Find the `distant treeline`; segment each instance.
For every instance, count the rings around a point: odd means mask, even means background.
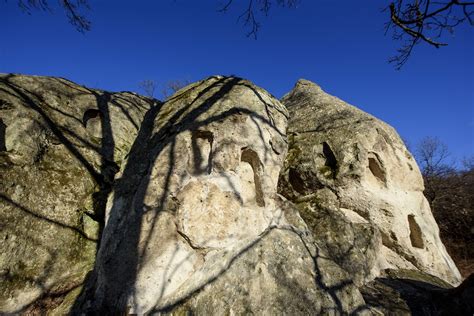
[[[447,146],[435,138],[428,137],[422,140],[414,151],[422,172],[425,184],[425,195],[430,203],[433,214],[439,226],[441,237],[447,249],[464,277],[474,272],[474,157],[462,160],[461,167],[453,162],[449,162],[450,155]]]

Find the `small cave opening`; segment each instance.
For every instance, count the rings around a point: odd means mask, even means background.
[[[6,151],[6,126],[3,121],[4,120],[0,119],[0,151]]]
[[[303,180],[298,172],[295,168],[291,168],[289,169],[288,178],[289,182],[291,186],[294,190],[300,194],[305,195],[306,193],[306,188],[304,180]]]
[[[379,158],[375,153],[369,153],[368,162],[368,167],[370,171],[373,176],[384,184],[386,184],[386,175]]]
[[[323,142],[322,144],[323,148],[323,154],[325,158],[325,167],[328,167],[331,171],[331,175],[333,179],[335,179],[337,175],[338,167],[338,162],[336,157],[333,151],[327,142]]]
[[[205,173],[210,174],[212,170],[212,153],[214,137],[212,132],[208,131],[197,130],[192,132],[192,144],[193,166],[193,174],[201,174]]]
[[[99,110],[95,109],[89,109],[84,112],[82,122],[88,133],[90,135],[96,138],[102,138],[102,124],[101,120],[102,114]]]
[[[101,112],[97,109],[89,109],[84,112],[82,121],[84,126],[87,128],[88,122],[91,120],[95,120],[100,119],[101,115]]]
[[[408,220],[410,232],[410,240],[413,247],[424,249],[424,243],[422,235],[422,232],[420,227],[416,221],[414,215],[408,215]]]
[[[259,158],[257,153],[253,150],[247,147],[241,148],[241,161],[248,163],[251,167],[253,171],[253,177],[255,189],[255,200],[258,206],[265,206],[264,196],[262,186],[262,175],[263,171],[262,168],[262,164]]]

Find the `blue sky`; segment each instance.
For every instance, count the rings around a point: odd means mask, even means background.
[[[448,38],[449,46],[440,49],[419,45],[408,62],[400,72],[387,62],[399,44],[383,33],[388,14],[380,11],[388,1],[365,0],[362,7],[359,1],[302,0],[297,9],[272,8],[269,17],[258,16],[262,25],[257,40],[245,37],[246,30],[236,21],[245,1],[240,1],[225,14],[216,11],[225,1],[211,0],[195,1],[175,0],[138,0],[90,1],[91,10],[86,12],[92,23],[92,30],[83,35],[70,26],[61,10],[53,5],[53,14],[34,10],[30,16],[20,11],[15,0],[0,3],[0,72],[7,72],[64,77],[81,84],[113,91],[127,90],[141,92],[138,83],[145,79],[155,80],[159,85],[177,79],[195,81],[214,74],[236,75],[249,79],[279,98],[288,92],[299,78],[304,78],[315,82],[328,92],[372,114],[394,126],[403,138],[414,146],[423,136],[436,136],[448,145],[453,157],[460,159],[474,154],[474,27],[465,26],[458,28],[453,36]]]

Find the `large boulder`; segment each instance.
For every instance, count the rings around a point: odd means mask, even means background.
[[[73,292],[77,294],[87,272],[93,267],[98,236],[102,226],[107,196],[111,189],[114,177],[133,142],[145,113],[151,106],[152,101],[131,93],[112,93],[86,88],[64,79],[2,74],[0,78],[0,285],[0,312],[5,313],[14,313],[27,310],[40,312],[58,305],[68,293]]]
[[[289,145],[288,153],[279,183],[279,192],[297,205],[303,218],[312,229],[314,237],[326,250],[332,258],[355,277],[356,282],[360,284],[377,276],[385,269],[413,269],[434,275],[453,284],[458,284],[461,280],[459,272],[440,240],[438,227],[433,217],[428,203],[423,194],[423,180],[415,161],[398,135],[392,127],[370,115],[326,93],[317,85],[306,80],[300,80],[292,91],[281,100],[291,114],[288,125]]]
[[[331,312],[350,313],[365,305],[362,297],[348,274],[329,258],[315,243],[293,204],[278,196],[276,191],[279,174],[287,149],[286,131],[287,111],[278,100],[248,81],[239,78],[214,76],[181,89],[145,121],[125,164],[122,168],[107,209],[107,221],[94,272],[75,307],[76,313],[151,313],[168,312],[200,314],[269,313],[303,314]]]

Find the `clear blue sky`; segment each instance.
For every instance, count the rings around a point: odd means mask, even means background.
[[[301,0],[299,7],[291,10],[273,7],[268,18],[259,16],[262,26],[257,40],[246,38],[244,28],[236,21],[243,8],[243,0],[225,14],[216,11],[224,1],[214,0],[192,1],[179,0],[90,1],[91,9],[87,14],[92,23],[92,30],[84,34],[78,33],[68,22],[62,11],[53,5],[54,14],[34,10],[31,15],[23,14],[16,5],[16,0],[0,1],[0,72],[7,72],[64,77],[81,84],[113,91],[127,90],[141,92],[137,84],[142,80],[151,79],[161,84],[174,79],[198,80],[213,74],[236,75],[249,79],[279,98],[288,92],[299,78],[305,78],[321,85],[324,90],[380,118],[395,127],[401,135],[413,145],[425,136],[436,136],[448,145],[455,158],[474,155],[474,27],[465,26],[457,29],[448,46],[438,50],[423,44],[416,48],[412,57],[401,71],[396,71],[387,61],[399,44],[384,34],[384,24],[388,16],[380,10],[388,1],[365,0],[362,7],[359,1]]]

